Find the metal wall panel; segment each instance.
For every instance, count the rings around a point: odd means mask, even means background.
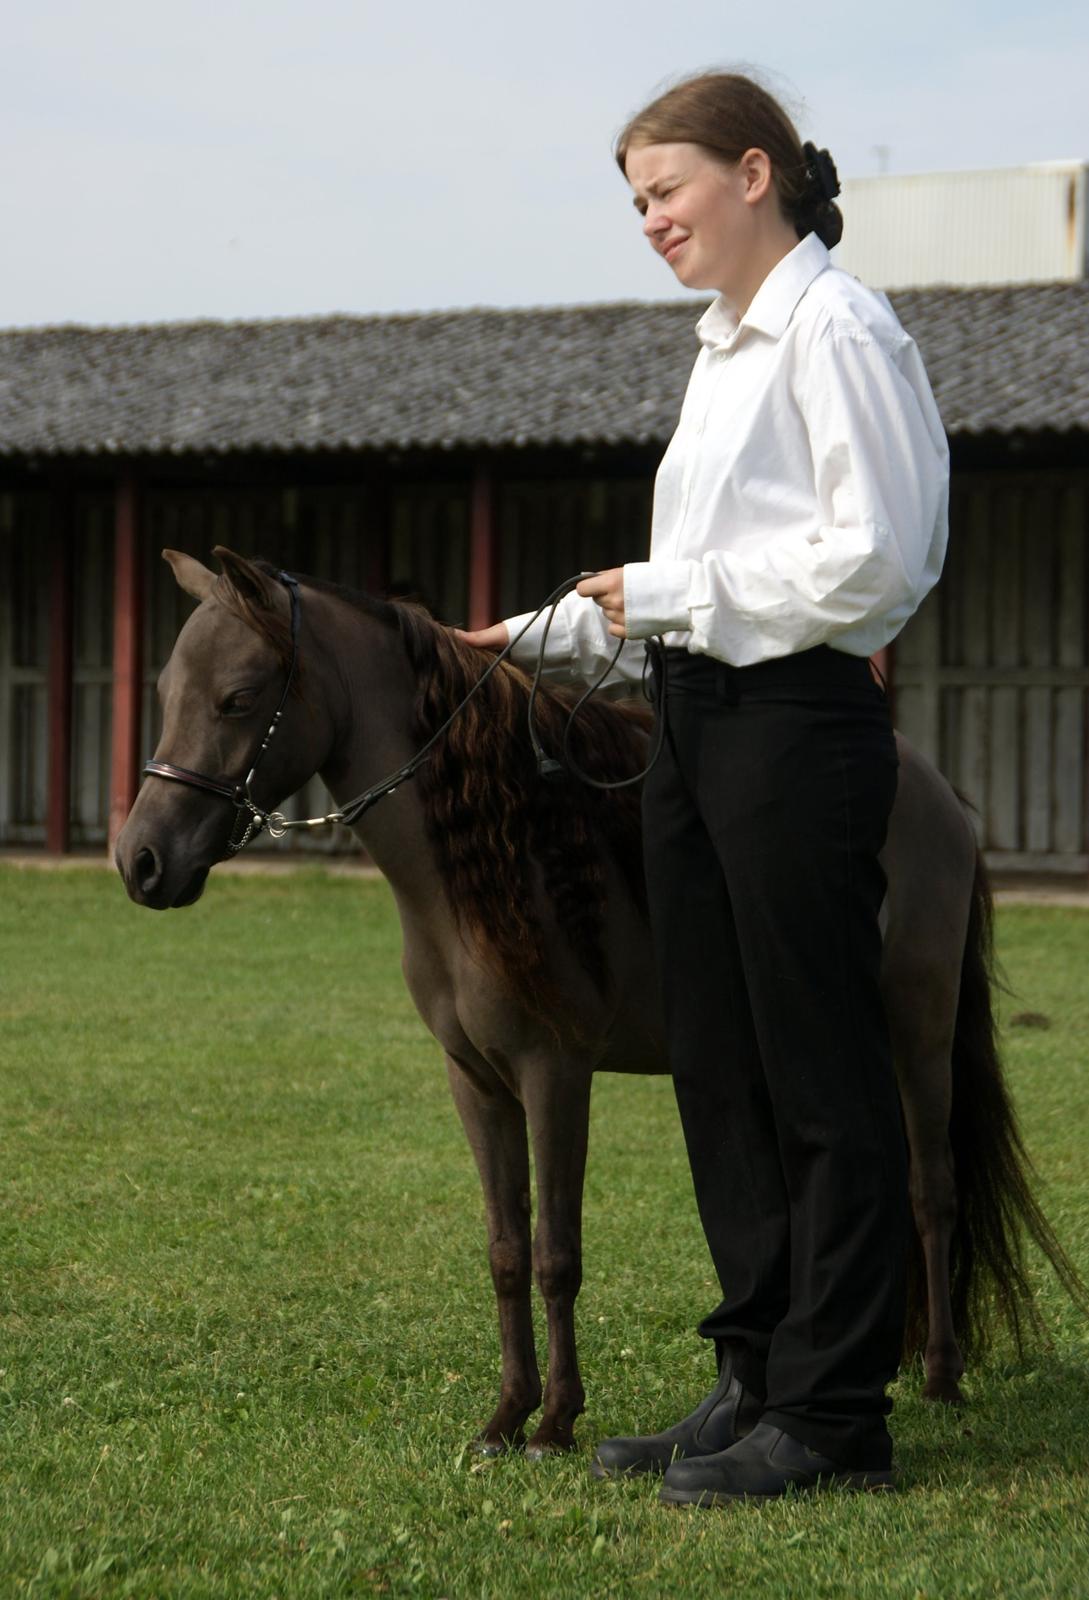
[[[846,180],[839,203],[844,214],[844,238],[833,254],[833,262],[874,288],[890,289],[939,284],[984,285],[1031,281],[1077,281],[1089,276],[1089,166],[1082,162],[1060,162],[986,171],[894,175]]]
[[[955,478],[950,509],[950,546],[943,579],[895,643],[896,723],[978,807],[978,835],[992,863],[998,867],[1089,870],[1089,805],[1087,719],[1089,708],[1089,599],[1086,588],[1086,545],[1089,540],[1089,474],[974,475]]]
[[[420,600],[440,619],[464,626],[467,616],[468,590],[469,486],[464,484],[401,486],[392,495],[391,508],[389,568],[389,593]]]
[[[650,514],[653,483],[646,479],[547,479],[508,482],[501,487],[498,516],[501,556],[499,613],[506,617],[534,608],[565,578],[577,572],[616,566],[630,560],[645,560],[649,547]]]

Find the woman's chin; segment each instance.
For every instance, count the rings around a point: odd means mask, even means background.
[[[669,263],[676,279],[684,287],[689,290],[711,292],[718,292],[714,285],[708,281],[706,273],[701,273],[697,264],[686,262],[683,251],[675,263]]]

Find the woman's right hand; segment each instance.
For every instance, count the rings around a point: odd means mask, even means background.
[[[509,631],[506,622],[500,622],[483,629],[472,631],[454,629],[455,634],[465,642],[478,648],[498,652],[505,648],[509,642]]]

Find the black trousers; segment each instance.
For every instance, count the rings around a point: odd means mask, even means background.
[[[651,917],[675,1087],[700,1215],[724,1297],[700,1326],[750,1390],[766,1400],[765,1418],[812,1447],[852,1465],[882,1467],[891,1461],[885,1389],[898,1367],[903,1333],[908,1210],[905,1140],[879,983],[881,944],[878,917],[886,882],[878,859],[895,793],[897,762],[887,702],[864,660],[824,647],[740,670],[684,651],[666,651],[668,739],[644,789],[645,857]]]

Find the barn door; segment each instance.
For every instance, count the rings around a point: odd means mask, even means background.
[[[1087,726],[1089,707],[1089,642],[1086,545],[1089,532],[1089,474],[964,475],[953,478],[949,553],[942,581],[895,642],[895,696],[897,724],[978,808],[977,832],[992,866],[1005,870],[1089,871],[1089,804]]]
[[[0,495],[0,844],[44,844],[48,771],[49,559],[49,503],[45,492]]]
[[[108,828],[110,781],[113,663],[114,502],[111,494],[76,495],[74,505],[73,584],[72,782],[71,799],[71,844],[105,846]]]

